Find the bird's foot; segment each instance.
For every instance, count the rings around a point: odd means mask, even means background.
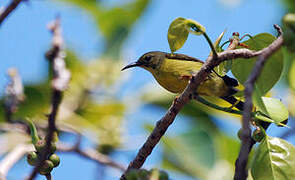
[[[238,46],[244,47],[248,49],[249,49],[249,46],[243,43],[238,43]]]
[[[183,75],[179,77],[179,80],[190,80],[192,77],[192,75]]]
[[[176,105],[177,105],[179,96],[178,94],[173,101],[173,104]]]

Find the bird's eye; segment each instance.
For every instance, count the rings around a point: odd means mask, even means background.
[[[146,56],[144,59],[145,62],[149,62],[151,58],[151,56]]]

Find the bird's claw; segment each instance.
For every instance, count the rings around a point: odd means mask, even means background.
[[[179,80],[190,80],[192,77],[192,75],[183,75],[179,77]]]

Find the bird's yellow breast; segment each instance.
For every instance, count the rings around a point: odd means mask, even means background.
[[[150,68],[144,68],[152,73],[155,78],[160,85],[167,90],[173,93],[180,93],[184,90],[188,83],[189,79],[193,74],[197,73],[203,64],[204,63],[192,61],[184,61],[176,59],[167,59],[165,58],[158,67],[154,69]],[[221,97],[227,95],[228,89],[224,82],[221,78],[216,75],[212,73],[199,87],[196,92],[201,95],[214,96]]]

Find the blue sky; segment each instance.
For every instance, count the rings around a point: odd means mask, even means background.
[[[0,90],[2,91],[6,81],[5,73],[8,68],[13,66],[18,68],[25,82],[29,83],[40,81],[46,74],[44,54],[48,47],[50,42],[50,34],[46,28],[47,23],[51,21],[57,14],[61,14],[63,28],[67,46],[74,49],[81,56],[86,60],[99,56],[103,45],[102,39],[97,30],[94,23],[89,15],[85,12],[74,6],[70,6],[54,1],[43,0],[45,1],[30,1],[21,5],[4,23],[0,29],[0,47],[1,51],[0,82]],[[220,33],[227,28],[226,40],[230,37],[231,33],[236,31],[242,34],[248,33],[253,35],[262,32],[274,32],[272,24],[279,23],[284,11],[283,7],[278,1],[272,0],[253,0],[241,1],[239,5],[234,8],[226,6],[219,1],[206,1],[199,3],[193,0],[180,1],[174,0],[166,0],[156,1],[154,0],[149,7],[144,15],[138,22],[132,32],[124,47],[123,55],[128,62],[136,59],[145,52],[154,50],[169,51],[169,48],[166,36],[167,30],[171,21],[180,16],[193,19],[198,21],[206,27],[208,35],[213,39],[217,38]],[[203,37],[195,36],[191,35],[185,45],[179,52],[187,54],[201,59],[205,59],[209,52],[209,47]],[[152,76],[147,76],[147,72],[142,72],[143,78],[150,80]],[[115,3],[118,1],[112,0],[111,2]]]
[[[47,23],[53,20],[56,15],[60,14],[62,20],[63,32],[66,42],[67,47],[72,48],[86,61],[99,56],[103,45],[102,38],[90,16],[85,12],[76,7],[63,4],[56,1],[51,1],[47,0],[37,1],[31,1],[21,4],[15,12],[4,22],[0,28],[0,95],[2,95],[4,87],[7,82],[6,71],[9,67],[17,67],[25,83],[36,83],[46,76],[46,62],[44,58],[44,54],[49,47],[51,36],[46,27]],[[208,34],[213,40],[226,28],[227,32],[224,38],[226,40],[231,36],[232,32],[238,32],[242,34],[248,33],[252,35],[263,32],[275,33],[272,24],[279,23],[285,11],[280,1],[273,0],[230,0],[239,2],[234,7],[221,3],[228,0],[210,0],[206,1],[186,0],[153,0],[145,13],[135,26],[124,46],[123,52],[122,56],[127,63],[135,60],[145,52],[156,50],[169,52],[169,48],[167,40],[167,32],[170,22],[177,17],[182,17],[194,19],[205,26]],[[72,170],[68,164],[74,165],[74,169],[83,168],[84,174],[89,174],[89,179],[94,179],[94,173],[97,169],[96,165],[88,161],[69,155],[63,155],[65,160],[62,164],[63,168],[58,168],[53,175],[57,179],[64,179],[64,175],[67,174],[67,178],[76,179],[82,179],[82,176],[75,174],[70,178]],[[187,54],[204,60],[211,50],[203,37],[190,35],[187,42],[179,52]],[[131,79],[132,83],[125,84],[126,91],[141,87],[145,84],[154,81],[151,75],[147,72],[140,69],[133,69]],[[23,162],[16,167],[11,174],[11,179],[18,179],[17,174],[21,172],[26,171],[28,167]],[[111,6],[119,1],[113,0],[110,1],[104,0]],[[148,163],[153,164],[153,159]],[[4,0],[5,5],[8,1]]]

